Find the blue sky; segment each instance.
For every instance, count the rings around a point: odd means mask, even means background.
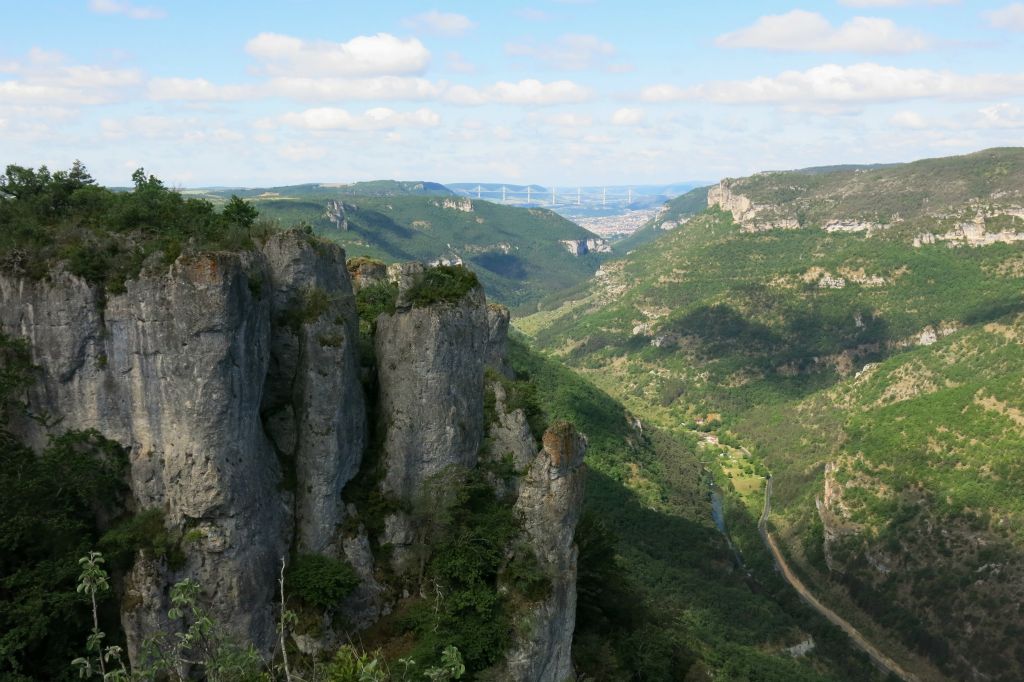
[[[391,178],[454,181],[530,182],[551,185],[655,183],[743,175],[760,170],[837,163],[900,161],[1019,144],[1024,133],[1024,3],[942,0],[835,0],[827,2],[740,1],[703,3],[591,0],[471,3],[271,1],[267,2],[140,0],[0,0],[0,163],[65,167],[80,157],[103,183],[125,184],[138,165],[176,185],[263,185]]]

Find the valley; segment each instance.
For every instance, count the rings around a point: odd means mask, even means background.
[[[1021,425],[1017,418],[1023,364],[1019,332],[1024,303],[1015,264],[1021,253],[1010,236],[1024,226],[1017,216],[1024,159],[1021,150],[993,150],[973,155],[879,168],[766,174],[722,183],[704,212],[616,261],[604,263],[591,285],[562,305],[516,322],[541,348],[618,398],[645,422],[679,433],[714,434],[716,444],[744,445],[772,475],[775,494],[771,534],[808,588],[869,632],[891,657],[930,659],[920,679],[1017,679],[1021,658],[1013,634],[1021,625],[1019,507]],[[761,514],[763,479],[750,486],[734,457],[701,457],[735,499],[728,524]],[[921,241],[919,234],[960,234],[948,243]],[[996,239],[972,239],[969,223]]]

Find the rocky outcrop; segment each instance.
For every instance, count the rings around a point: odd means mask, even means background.
[[[508,308],[499,304],[487,304],[487,323],[488,327],[487,348],[485,362],[485,366],[501,373],[508,373],[504,363],[507,354],[508,336],[511,316]]]
[[[481,288],[475,288],[456,302],[441,302],[423,307],[410,307],[404,300],[405,293],[415,280],[415,267],[399,273],[399,308],[394,314],[378,317],[375,341],[380,399],[379,412],[388,419],[383,449],[386,472],[383,484],[386,491],[408,502],[429,478],[452,466],[466,468],[475,466],[484,431],[483,412],[484,367],[489,335],[486,302]]]
[[[778,216],[776,207],[768,205],[755,204],[746,196],[733,192],[731,180],[722,180],[719,185],[709,190],[707,201],[709,207],[717,207],[732,214],[735,223],[741,226],[745,232],[760,232],[781,229],[796,229],[800,227],[799,221],[793,218]]]
[[[500,382],[495,382],[491,388],[495,399],[495,421],[488,426],[489,454],[493,461],[500,461],[510,456],[515,472],[524,472],[536,456],[537,444],[531,432],[525,413],[520,409],[510,410],[507,405],[507,395],[505,389]]]
[[[126,292],[103,300],[96,288],[58,268],[49,280],[35,281],[0,277],[0,325],[5,333],[23,336],[32,344],[34,362],[41,367],[39,380],[29,393],[29,410],[50,420],[14,425],[28,441],[39,445],[47,435],[70,429],[93,428],[130,449],[131,486],[137,507],[164,509],[167,527],[192,537],[184,567],[175,571],[163,566],[133,572],[135,590],[148,596],[130,602],[122,617],[128,634],[144,632],[163,617],[166,582],[190,575],[206,588],[214,616],[267,651],[275,633],[271,607],[277,561],[287,548],[286,513],[279,496],[280,468],[261,425],[259,410],[270,356],[270,298],[254,292],[253,281],[270,279],[265,260],[254,254],[217,254],[180,258],[170,267],[153,266],[138,279],[127,281]],[[134,653],[140,641],[128,642]],[[144,584],[150,578],[163,584]]]
[[[324,216],[333,223],[336,229],[340,231],[347,231],[349,227],[344,202],[336,200],[328,200]]]
[[[587,238],[589,239],[569,240],[561,240],[560,242],[569,253],[575,256],[582,256],[591,253],[611,253],[611,247],[606,240],[599,238]]]
[[[354,258],[346,262],[353,290],[357,292],[362,288],[388,281],[388,266],[383,262],[367,258]]]
[[[527,541],[551,579],[551,590],[547,597],[529,611],[519,626],[506,661],[506,679],[527,682],[561,682],[573,678],[571,645],[575,622],[576,600],[576,565],[578,552],[573,539],[582,504],[585,475],[584,456],[587,442],[570,424],[562,422],[551,426],[543,435],[543,447],[531,463],[521,483],[516,508],[522,515]]]
[[[123,293],[108,295],[58,265],[44,281],[0,275],[0,332],[29,340],[40,378],[26,396],[31,419],[20,415],[10,428],[35,448],[68,429],[95,429],[129,449],[134,510],[159,508],[172,535],[187,536],[184,565],[172,567],[161,558],[140,555],[124,579],[123,620],[131,657],[137,660],[141,641],[155,632],[174,630],[167,618],[169,585],[188,577],[201,584],[211,616],[269,657],[276,643],[275,610],[280,559],[292,553],[320,553],[349,562],[361,583],[314,631],[292,636],[301,652],[323,652],[346,639],[348,629],[368,628],[395,607],[401,585],[375,562],[375,549],[392,544],[392,564],[405,586],[416,588],[400,571],[403,549],[425,540],[410,515],[400,511],[381,518],[345,499],[345,486],[358,473],[368,439],[366,407],[358,354],[358,321],[352,283],[398,282],[397,310],[378,316],[374,342],[378,418],[382,433],[380,478],[370,484],[405,509],[415,506],[439,480],[449,493],[481,455],[513,466],[494,477],[500,498],[517,509],[525,532],[509,549],[528,547],[552,581],[548,596],[517,611],[518,630],[501,679],[561,682],[572,674],[570,649],[575,619],[577,554],[572,538],[582,503],[585,441],[568,423],[549,428],[540,452],[523,410],[510,408],[502,379],[493,382],[493,422],[484,424],[485,368],[512,376],[505,362],[510,316],[504,306],[489,306],[479,286],[459,298],[413,307],[406,294],[423,277],[424,265],[385,266],[367,260],[349,272],[342,249],[295,231],[272,236],[263,247],[246,252],[184,255],[168,266],[157,253]]]
[[[716,186],[711,188],[708,193],[707,202],[709,207],[717,206],[723,210],[731,213],[734,221],[738,224],[743,225],[753,221],[757,217],[758,210],[750,199],[740,194],[734,194],[727,180],[723,180]]]
[[[277,323],[272,328],[271,361],[261,408],[269,435],[287,471],[294,470],[296,527],[299,552],[325,552],[334,542],[335,530],[345,515],[340,491],[358,470],[366,440],[365,409],[357,356],[358,320],[343,251],[336,245],[317,242],[315,246],[303,235],[293,232],[273,236],[264,248],[271,276],[272,313]]]

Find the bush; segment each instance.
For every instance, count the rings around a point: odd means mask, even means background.
[[[114,565],[128,569],[139,551],[145,552],[150,558],[165,559],[172,569],[180,568],[184,563],[185,557],[181,544],[181,537],[166,530],[164,512],[158,508],[149,508],[129,517],[103,535],[99,543],[100,550],[108,556]]]
[[[461,265],[453,266],[446,266],[442,265],[427,269],[409,289],[405,295],[406,300],[414,307],[424,307],[435,303],[456,302],[475,288],[480,286],[478,279],[473,272]]]
[[[360,580],[351,565],[344,561],[317,554],[299,554],[287,570],[286,581],[291,595],[310,605],[326,610],[337,607],[358,585]]]
[[[51,173],[44,165],[37,170],[10,165],[0,177],[0,267],[36,278],[44,277],[57,260],[66,260],[72,272],[113,293],[123,292],[125,281],[137,276],[147,257],[161,251],[167,263],[182,252],[182,244],[195,252],[252,248],[256,209],[235,196],[222,213],[218,213],[211,202],[187,197],[165,187],[161,181],[140,169],[133,174],[134,191],[117,193],[98,186],[78,161],[71,170]]]

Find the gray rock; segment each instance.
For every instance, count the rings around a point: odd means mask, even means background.
[[[486,366],[510,377],[513,372],[506,366],[505,359],[507,354],[508,336],[510,321],[510,313],[507,307],[499,304],[489,304],[487,309],[488,335]]]
[[[379,413],[387,426],[383,448],[386,467],[383,490],[409,502],[428,478],[452,466],[467,468],[475,466],[484,430],[483,417],[484,362],[488,336],[486,305],[482,290],[477,287],[456,303],[439,303],[419,308],[401,308],[392,315],[384,314],[378,318],[375,345],[378,368],[380,404]]]
[[[358,339],[358,319],[343,250],[335,245],[313,240],[296,231],[273,235],[264,248],[271,276],[273,326],[271,345],[271,360],[262,407],[266,428],[281,458],[295,468],[296,530],[299,551],[324,552],[331,548],[337,528],[345,516],[341,493],[346,483],[357,473],[366,441],[366,416],[357,355]]]
[[[535,457],[538,449],[525,414],[522,409],[509,410],[506,403],[507,397],[504,387],[498,382],[494,382],[490,388],[494,391],[496,420],[488,426],[489,449],[488,456],[495,461],[499,461],[505,457],[511,455],[514,468],[517,472],[523,472]]]
[[[131,486],[138,508],[162,508],[169,529],[180,532],[197,526],[207,530],[190,544],[182,570],[139,573],[170,582],[187,576],[199,580],[208,596],[211,613],[238,635],[247,638],[265,652],[272,646],[274,627],[271,605],[276,561],[286,550],[285,511],[280,500],[278,463],[262,429],[258,410],[268,363],[270,327],[269,300],[253,296],[249,279],[268,276],[262,260],[249,254],[219,254],[180,257],[173,266],[127,281],[127,292],[107,298],[105,308],[96,289],[58,267],[49,279],[36,282],[0,277],[1,324],[3,332],[27,337],[42,375],[29,393],[29,408],[34,414],[60,416],[46,423],[30,422],[13,425],[30,443],[41,444],[48,435],[71,429],[93,428],[130,449]],[[165,606],[156,603],[167,585],[137,586],[148,598],[130,601],[122,617],[128,634],[144,632],[158,622]],[[139,641],[129,641],[131,653],[136,653]]]
[[[522,515],[526,537],[541,564],[553,579],[549,596],[530,611],[520,625],[507,656],[503,679],[525,682],[562,682],[574,678],[571,657],[571,645],[575,624],[577,559],[578,551],[573,539],[582,506],[585,478],[584,456],[586,447],[585,439],[569,424],[563,422],[551,426],[543,436],[544,447],[535,458],[521,483],[516,508]]]

